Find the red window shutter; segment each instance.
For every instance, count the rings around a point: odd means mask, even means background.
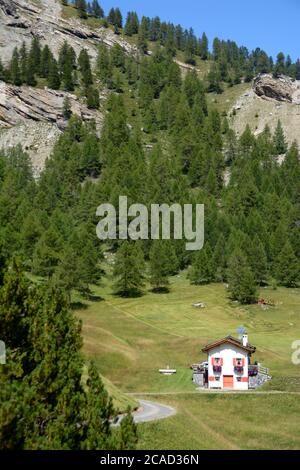
[[[223,358],[221,358],[220,361],[220,365],[223,366]]]
[[[212,366],[216,365],[215,364],[215,360],[216,359],[212,358]]]
[[[245,364],[245,358],[243,358],[242,361],[242,365],[244,368]]]
[[[236,366],[236,358],[234,358],[233,361],[233,366]]]

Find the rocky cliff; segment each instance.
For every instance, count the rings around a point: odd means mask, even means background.
[[[85,120],[95,120],[98,131],[100,132],[102,127],[103,117],[102,113],[98,111],[89,109],[73,94],[47,89],[40,89],[28,87],[16,87],[0,81],[0,146],[6,148],[20,143],[29,154],[32,160],[33,166],[36,174],[39,174],[57,139],[66,124],[62,112],[65,95],[69,97],[72,112],[80,116]],[[104,92],[101,97],[102,102],[107,96]]]
[[[233,107],[230,114],[231,116],[230,122],[233,128],[240,134],[244,131],[247,124],[249,124],[252,131],[257,135],[263,131],[267,124],[273,133],[280,119],[287,139],[290,144],[296,140],[300,146],[300,81],[293,81],[289,77],[283,76],[276,78],[269,74],[262,74],[254,79],[252,87],[245,91],[239,98]]]
[[[92,29],[76,18],[64,19],[61,2],[57,0],[0,0],[0,56],[3,63],[8,64],[15,46],[20,47],[24,40],[28,45],[34,37],[38,37],[42,45],[48,44],[55,56],[66,39],[78,55],[82,47],[87,49],[92,60],[96,59],[98,46],[102,42],[110,47],[117,43],[121,45],[127,53],[134,54],[136,49],[109,29],[104,28]],[[53,146],[65,125],[62,114],[63,100],[67,93],[54,91],[46,88],[42,89],[26,87],[16,87],[0,82],[0,146],[5,148],[21,143],[31,157],[36,174],[42,170],[46,159],[50,154]],[[99,132],[101,129],[103,117],[102,112],[89,110],[84,103],[74,95],[69,94],[72,110],[86,120],[95,119]],[[102,103],[107,96],[104,92],[100,98]]]
[[[0,54],[3,61],[7,62],[11,56],[14,47],[21,45],[24,40],[27,43],[31,41],[32,37],[38,37],[42,44],[48,44],[55,55],[65,40],[73,47],[77,54],[84,47],[87,49],[92,59],[96,59],[97,49],[98,45],[102,42],[110,47],[114,44],[118,43],[129,53],[134,53],[136,48],[108,29],[104,28],[92,29],[76,18],[64,18],[60,0],[0,0]]]

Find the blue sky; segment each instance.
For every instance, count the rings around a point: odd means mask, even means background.
[[[187,28],[192,27],[199,36],[204,30],[210,39],[210,44],[215,36],[225,39],[235,40],[240,45],[244,45],[251,50],[258,46],[265,50],[270,55],[276,56],[278,52],[282,51],[286,54],[290,54],[294,60],[300,56],[300,39],[299,35],[300,11],[300,0],[186,0],[182,1],[176,0],[99,0],[106,13],[109,8],[119,6],[125,17],[128,10],[135,10],[139,15],[154,16],[158,15],[163,20],[182,25]]]

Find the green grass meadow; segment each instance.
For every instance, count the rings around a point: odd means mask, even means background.
[[[95,293],[103,299],[96,302],[83,301],[75,313],[83,322],[84,352],[87,357],[94,358],[102,375],[123,393],[135,393],[135,397],[144,397],[174,406],[178,412],[176,416],[160,422],[139,425],[140,448],[147,449],[284,449],[300,448],[300,367],[292,364],[292,343],[300,337],[300,289],[262,289],[261,296],[274,301],[275,306],[265,310],[256,305],[244,307],[230,301],[225,286],[221,284],[205,286],[191,286],[183,274],[171,279],[170,293],[156,294],[146,290],[144,296],[132,299],[125,299],[115,296],[109,278],[105,279],[102,286],[95,288]],[[239,325],[243,325],[248,329],[249,341],[258,348],[254,358],[270,369],[273,380],[264,387],[263,391],[243,394],[195,393],[190,364],[207,359],[201,350],[206,343],[230,334],[236,336]],[[177,374],[170,377],[160,375],[158,369],[168,367],[177,368]],[[208,305],[205,309],[194,309],[191,304],[202,301]]]

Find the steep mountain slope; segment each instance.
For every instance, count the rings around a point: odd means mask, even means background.
[[[96,59],[97,47],[102,41],[108,46],[118,43],[128,52],[133,52],[137,49],[111,31],[105,28],[97,28],[97,30],[93,30],[76,18],[70,18],[67,20],[63,18],[61,2],[58,0],[0,0],[0,53],[4,62],[10,59],[14,46],[21,46],[23,41],[30,42],[33,36],[39,37],[41,44],[47,44],[55,54],[59,49],[65,40],[73,47],[76,53],[79,53],[83,46],[87,49],[92,59]]]
[[[50,155],[52,148],[65,124],[62,117],[63,102],[66,95],[69,97],[72,110],[86,120],[95,119],[99,131],[100,131],[103,119],[101,111],[89,110],[82,100],[72,94],[54,90],[11,86],[0,81],[0,146],[6,148],[21,143],[32,159],[34,170],[37,175],[43,169],[46,158]],[[33,37],[38,37],[42,46],[47,44],[56,57],[65,39],[73,47],[77,56],[84,47],[94,62],[98,47],[101,42],[110,47],[117,43],[128,53],[135,53],[135,48],[108,29],[99,28],[95,31],[82,24],[79,19],[73,18],[66,20],[62,17],[62,8],[60,0],[0,0],[0,56],[3,63],[7,64],[11,58],[13,49],[22,45],[23,41],[29,45]],[[102,93],[100,100],[106,99],[106,94]]]
[[[274,132],[279,119],[281,121],[287,140],[291,144],[295,139],[300,145],[300,81],[293,81],[286,76],[282,76],[275,78],[268,74],[264,74],[255,79],[251,88],[247,89],[239,98],[231,110],[230,117],[230,123],[234,130],[240,135],[248,124],[256,136],[263,131],[265,126],[269,126],[272,132]]]

